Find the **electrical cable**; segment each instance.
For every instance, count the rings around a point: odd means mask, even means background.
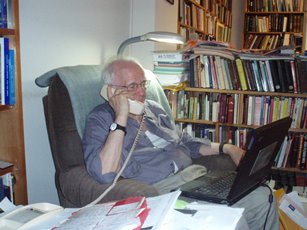
[[[266,184],[261,185],[268,188],[270,192],[269,199],[269,206],[267,214],[265,220],[263,228],[263,230],[265,230],[268,218],[270,211],[273,201],[273,194],[271,188]]]
[[[143,113],[139,128],[137,134],[135,138],[132,146],[125,161],[120,170],[114,179],[112,183],[100,196],[90,203],[83,207],[88,207],[92,206],[96,204],[107,195],[109,191],[111,191],[116,184],[118,180],[125,168],[129,161],[134,150],[139,139],[141,135],[142,128],[146,117],[145,113]]]

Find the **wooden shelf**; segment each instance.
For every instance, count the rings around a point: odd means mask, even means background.
[[[267,15],[278,14],[289,15],[298,14],[296,15],[304,14],[304,12],[298,11],[286,12],[288,11],[275,11],[259,12],[254,12],[246,11],[245,14],[250,15]]]
[[[278,170],[288,172],[302,173],[306,173],[307,175],[307,170],[301,170],[297,168],[285,168],[281,167],[277,168],[278,167],[272,167],[273,170]]]
[[[14,29],[0,29],[0,35],[9,38],[10,45],[15,51],[15,100],[16,102],[14,106],[6,105],[5,106],[1,105],[0,108],[0,160],[12,163],[14,165],[11,170],[15,180],[14,189],[14,200],[16,205],[24,205],[28,203],[25,158],[24,136],[23,119],[21,75],[20,53],[19,16],[19,0],[12,0],[12,14],[14,25]]]

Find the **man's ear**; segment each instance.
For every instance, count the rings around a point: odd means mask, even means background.
[[[107,85],[107,94],[108,98],[110,98],[114,95],[115,91],[115,88],[111,87],[113,86]]]

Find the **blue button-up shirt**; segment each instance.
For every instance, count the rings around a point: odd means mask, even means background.
[[[181,170],[193,163],[191,158],[195,158],[200,156],[199,149],[201,144],[206,144],[210,145],[210,141],[206,140],[200,141],[193,138],[188,134],[177,129],[174,122],[170,118],[161,106],[157,103],[148,99],[145,103],[145,119],[144,119],[146,130],[155,135],[165,140],[168,144],[160,148],[154,145],[146,134],[144,129],[138,137],[138,141],[131,157],[126,167],[121,176],[125,178],[130,178],[142,181],[149,184],[152,184],[161,180],[174,173],[175,168]],[[113,172],[102,174],[101,161],[99,155],[102,148],[106,141],[109,134],[109,128],[115,119],[115,114],[108,102],[98,105],[89,115],[83,141],[84,158],[88,172],[93,177],[100,183],[111,183],[117,173]],[[138,133],[139,123],[135,120],[129,117],[126,129],[127,133],[124,139],[122,154],[123,163],[127,156]]]

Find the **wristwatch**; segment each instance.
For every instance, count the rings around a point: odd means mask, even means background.
[[[121,130],[125,133],[126,136],[126,127],[120,125],[114,122],[115,123],[112,123],[110,127],[110,131]]]

